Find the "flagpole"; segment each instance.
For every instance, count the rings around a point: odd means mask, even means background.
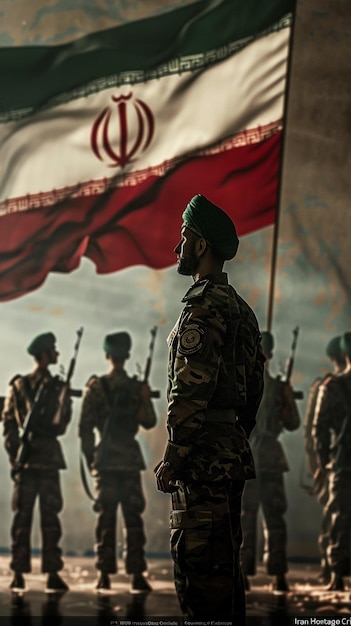
[[[292,27],[290,36],[287,66],[286,87],[283,116],[284,124],[281,151],[282,156],[281,159],[280,174],[278,183],[277,198],[278,199],[277,204],[273,232],[272,249],[270,275],[268,295],[267,321],[266,325],[266,329],[271,332],[272,327],[275,285],[277,265],[279,229],[280,215],[280,210],[282,190],[282,180],[284,153],[286,134],[287,119],[288,97],[290,85],[290,79],[292,60],[293,38],[296,19],[296,7],[297,1],[294,5]]]
[[[278,237],[279,233],[279,214],[280,216],[279,206],[277,206],[273,232],[271,261],[268,300],[267,317],[266,330],[271,332],[272,325],[273,311],[274,299],[275,283],[277,260]]]

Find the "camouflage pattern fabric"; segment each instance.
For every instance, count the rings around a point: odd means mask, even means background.
[[[168,383],[168,426],[169,440],[164,457],[174,469],[180,488],[172,497],[171,532],[171,546],[175,567],[176,589],[182,611],[193,617],[235,616],[237,624],[244,624],[245,602],[238,552],[241,541],[240,513],[241,495],[244,480],[256,476],[248,437],[255,423],[256,413],[263,393],[263,365],[265,360],[260,345],[261,337],[255,315],[248,305],[229,284],[225,272],[194,283],[183,298],[185,306],[178,322],[168,338],[169,352]]]
[[[71,404],[69,400],[63,411],[61,424],[53,426],[49,420],[38,425],[38,432],[34,431],[29,454],[23,470],[17,475],[13,492],[12,507],[14,514],[11,530],[12,543],[11,547],[12,557],[10,566],[14,571],[30,572],[30,538],[34,506],[37,498],[39,499],[40,524],[42,539],[42,572],[56,572],[62,568],[61,550],[58,546],[61,535],[61,525],[58,515],[62,508],[62,498],[60,485],[59,470],[67,468],[57,436],[64,434],[71,417]],[[20,434],[26,415],[32,405],[36,390],[41,383],[49,383],[53,380],[48,370],[43,376],[42,372],[36,371],[24,377],[18,375],[10,382],[9,391],[5,401],[2,417],[5,448],[9,456],[11,467],[15,466],[16,458],[21,445]]]
[[[90,378],[84,391],[79,426],[79,436],[81,440],[82,450],[89,466],[95,473],[99,470],[144,470],[146,466],[139,443],[134,439],[140,425],[149,430],[155,426],[157,420],[152,400],[140,400],[140,389],[141,383],[130,377],[123,371],[112,371],[104,377],[111,395],[107,397],[99,377],[94,376]],[[113,424],[106,442],[106,449],[102,466],[98,462],[101,444],[96,444],[94,429],[102,436],[105,424],[111,409],[111,400],[114,394],[126,386],[130,387],[132,395],[137,396],[135,413],[129,419],[128,424]]]
[[[176,591],[183,613],[189,617],[220,620],[233,618],[239,626],[245,624],[245,596],[239,561],[239,551],[241,543],[240,512],[240,503],[244,482],[237,480],[212,484],[186,483],[178,482],[179,489],[172,495],[172,510],[170,519],[171,537],[171,551],[174,562],[174,575]]]
[[[324,381],[332,375],[330,372],[323,377],[317,377],[310,386],[307,402],[304,420],[304,443],[308,469],[313,476],[318,467],[318,461],[313,436],[312,437],[313,422],[316,406],[319,387]],[[320,529],[318,536],[318,545],[322,560],[326,558],[326,550],[329,542],[330,524],[330,511],[327,505],[328,499],[328,486],[329,480],[326,472],[323,486],[318,492],[316,496],[322,508],[322,519]]]
[[[287,506],[282,472],[259,472],[256,480],[246,482],[242,502],[242,515],[241,520],[243,536],[243,544],[241,550],[241,567],[245,575],[255,575],[257,560],[257,528],[259,508],[262,507],[265,544],[264,551],[264,562],[266,566],[267,573],[271,575],[279,575],[287,572],[287,532],[284,516]]]
[[[97,557],[96,568],[107,573],[116,573],[118,569],[116,555],[117,515],[117,507],[121,505],[125,528],[124,556],[125,560],[125,569],[128,574],[139,574],[146,570],[147,566],[144,556],[144,546],[146,541],[141,514],[143,513],[145,506],[145,500],[142,492],[141,477],[139,472],[114,471],[102,472],[96,480],[96,500],[94,504],[94,509],[98,516],[96,528],[96,540],[95,549]]]
[[[60,485],[59,474],[57,470],[45,470],[29,469],[23,471],[17,476],[12,497],[12,508],[14,515],[11,528],[12,548],[12,557],[9,565],[12,570],[24,573],[31,571],[30,554],[31,556],[30,539],[31,529],[34,505],[37,497],[39,498],[40,523],[42,538],[42,572],[55,572],[62,569],[63,563],[61,556],[61,550],[58,546],[61,535],[61,526],[58,515],[62,508],[62,497]]]
[[[152,400],[141,400],[140,393],[141,383],[131,378],[124,370],[111,372],[104,377],[108,392],[108,397],[100,377],[94,376],[89,379],[83,398],[79,427],[79,435],[85,457],[95,479],[96,500],[93,508],[98,514],[96,529],[96,568],[107,573],[117,572],[116,545],[117,512],[119,504],[121,505],[125,529],[125,543],[124,554],[127,573],[137,574],[146,570],[146,562],[144,556],[145,539],[142,515],[145,505],[142,489],[140,471],[145,469],[145,464],[140,446],[135,437],[140,425],[147,429],[154,427],[157,420]],[[115,419],[111,407],[116,391],[122,398],[121,391],[126,388],[130,389],[136,412],[129,416],[129,422],[117,420],[108,431],[104,441],[96,444],[94,429],[103,435],[107,419]],[[101,456],[101,445],[105,450]]]
[[[21,446],[21,430],[28,412],[32,407],[36,391],[41,384],[50,384],[53,378],[48,370],[44,373],[36,371],[25,376],[16,376],[10,383],[8,393],[5,400],[2,416],[4,441],[5,448],[9,456],[12,467]],[[66,469],[66,465],[60,444],[56,438],[64,434],[71,419],[71,402],[68,401],[62,415],[62,422],[57,426],[52,425],[48,418],[46,422],[38,424],[30,446],[30,454],[25,465],[26,468],[34,469]]]
[[[284,574],[287,570],[287,559],[286,548],[287,538],[286,523],[284,517],[287,507],[283,475],[289,469],[285,454],[281,444],[277,439],[284,428],[290,431],[296,430],[300,424],[300,418],[291,388],[287,390],[287,384],[265,372],[264,377],[264,393],[256,418],[256,425],[251,435],[250,440],[255,461],[257,479],[254,484],[248,483],[245,487],[243,495],[242,510],[243,543],[241,551],[241,564],[243,571],[246,575],[252,575],[256,573],[256,550],[258,513],[261,506],[263,515],[265,547],[264,552],[264,560],[268,573],[272,575]]]
[[[351,372],[347,373],[326,378],[319,388],[313,422],[312,434],[314,438],[319,467],[326,470],[329,477],[329,497],[325,506],[330,516],[330,530],[327,551],[328,563],[332,571],[343,576],[348,576],[350,572],[350,537],[351,515],[351,439],[350,434],[343,439],[343,445],[340,449],[339,438],[344,425],[345,417],[350,414],[351,400]]]
[[[256,413],[263,393],[263,364],[265,360],[260,346],[260,334],[255,315],[249,306],[228,283],[226,274],[222,273],[194,283],[183,299],[185,306],[178,322],[168,338],[169,352],[168,383],[168,424],[169,442],[164,457],[175,469],[179,478],[194,481],[220,481],[228,479],[247,479],[255,476],[253,459],[247,438],[255,424]],[[226,419],[226,411],[235,410],[237,419],[233,429],[233,420]],[[206,417],[210,411],[218,414],[217,423],[207,421]]]

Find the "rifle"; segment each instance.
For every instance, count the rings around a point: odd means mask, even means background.
[[[66,399],[69,394],[69,387],[74,371],[81,339],[83,334],[83,327],[77,330],[77,339],[74,348],[74,353],[69,365],[68,373],[66,379],[66,380],[62,386],[58,399],[58,403],[57,410],[52,421],[52,425],[58,425],[61,421],[61,417],[63,409]]]
[[[134,415],[135,406],[132,411],[125,397],[127,392],[127,399],[130,392],[124,388],[115,391],[113,397],[103,376],[100,380],[106,398],[110,406],[110,410],[105,420],[101,436],[98,458],[95,463],[96,467],[103,467],[104,460],[106,455],[110,433],[113,424],[126,424]],[[135,390],[140,387],[143,383],[148,383],[152,362],[155,341],[157,330],[157,325],[150,330],[151,338],[149,346],[149,351],[143,376],[141,381],[138,381],[137,376],[132,377],[133,383]],[[160,392],[155,390],[150,392],[150,398],[160,398]]]
[[[296,350],[299,331],[299,327],[298,326],[293,329],[293,339],[290,351],[290,354],[287,360],[285,370],[283,374],[279,376],[282,381],[290,383],[291,378],[294,364]],[[303,399],[303,391],[294,391],[294,399]]]
[[[16,465],[11,472],[11,477],[14,479],[17,473],[21,472],[30,454],[31,442],[36,429],[36,425],[42,415],[46,405],[45,398],[56,391],[59,379],[55,377],[50,381],[45,384],[41,383],[37,391],[32,405],[25,418],[23,423],[22,446],[16,461]],[[77,354],[81,338],[83,331],[83,327],[77,331],[78,337],[74,350],[74,355],[71,361],[66,381],[61,387],[58,400],[57,408],[52,421],[52,425],[58,425],[60,422],[62,409],[64,404],[70,381],[74,371]]]
[[[154,326],[150,331],[151,335],[151,338],[149,346],[149,353],[146,362],[144,373],[143,382],[147,384],[149,379],[151,368],[153,355],[156,336],[158,327]],[[156,390],[151,390],[151,398],[160,398],[160,392]]]
[[[30,454],[31,442],[36,421],[38,420],[42,410],[41,396],[44,388],[43,382],[41,383],[35,395],[34,401],[23,422],[23,433],[21,438],[22,446],[16,460],[16,465],[11,471],[11,478],[14,480],[17,474],[21,472]]]

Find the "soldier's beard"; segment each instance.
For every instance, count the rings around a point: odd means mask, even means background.
[[[180,257],[178,263],[177,272],[182,275],[190,276],[194,276],[198,267],[199,263],[199,259],[197,257],[195,253],[195,247],[196,246],[192,245],[187,254],[182,257]]]

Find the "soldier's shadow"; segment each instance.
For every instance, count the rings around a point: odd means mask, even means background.
[[[46,602],[42,606],[42,613],[41,626],[60,626],[62,623],[62,616],[59,605],[60,601],[64,594],[60,593],[53,593],[51,594],[47,594]]]
[[[30,603],[25,600],[25,596],[20,594],[13,594],[11,602],[11,621],[10,619],[11,626],[31,626],[32,621],[31,620],[31,610]]]

